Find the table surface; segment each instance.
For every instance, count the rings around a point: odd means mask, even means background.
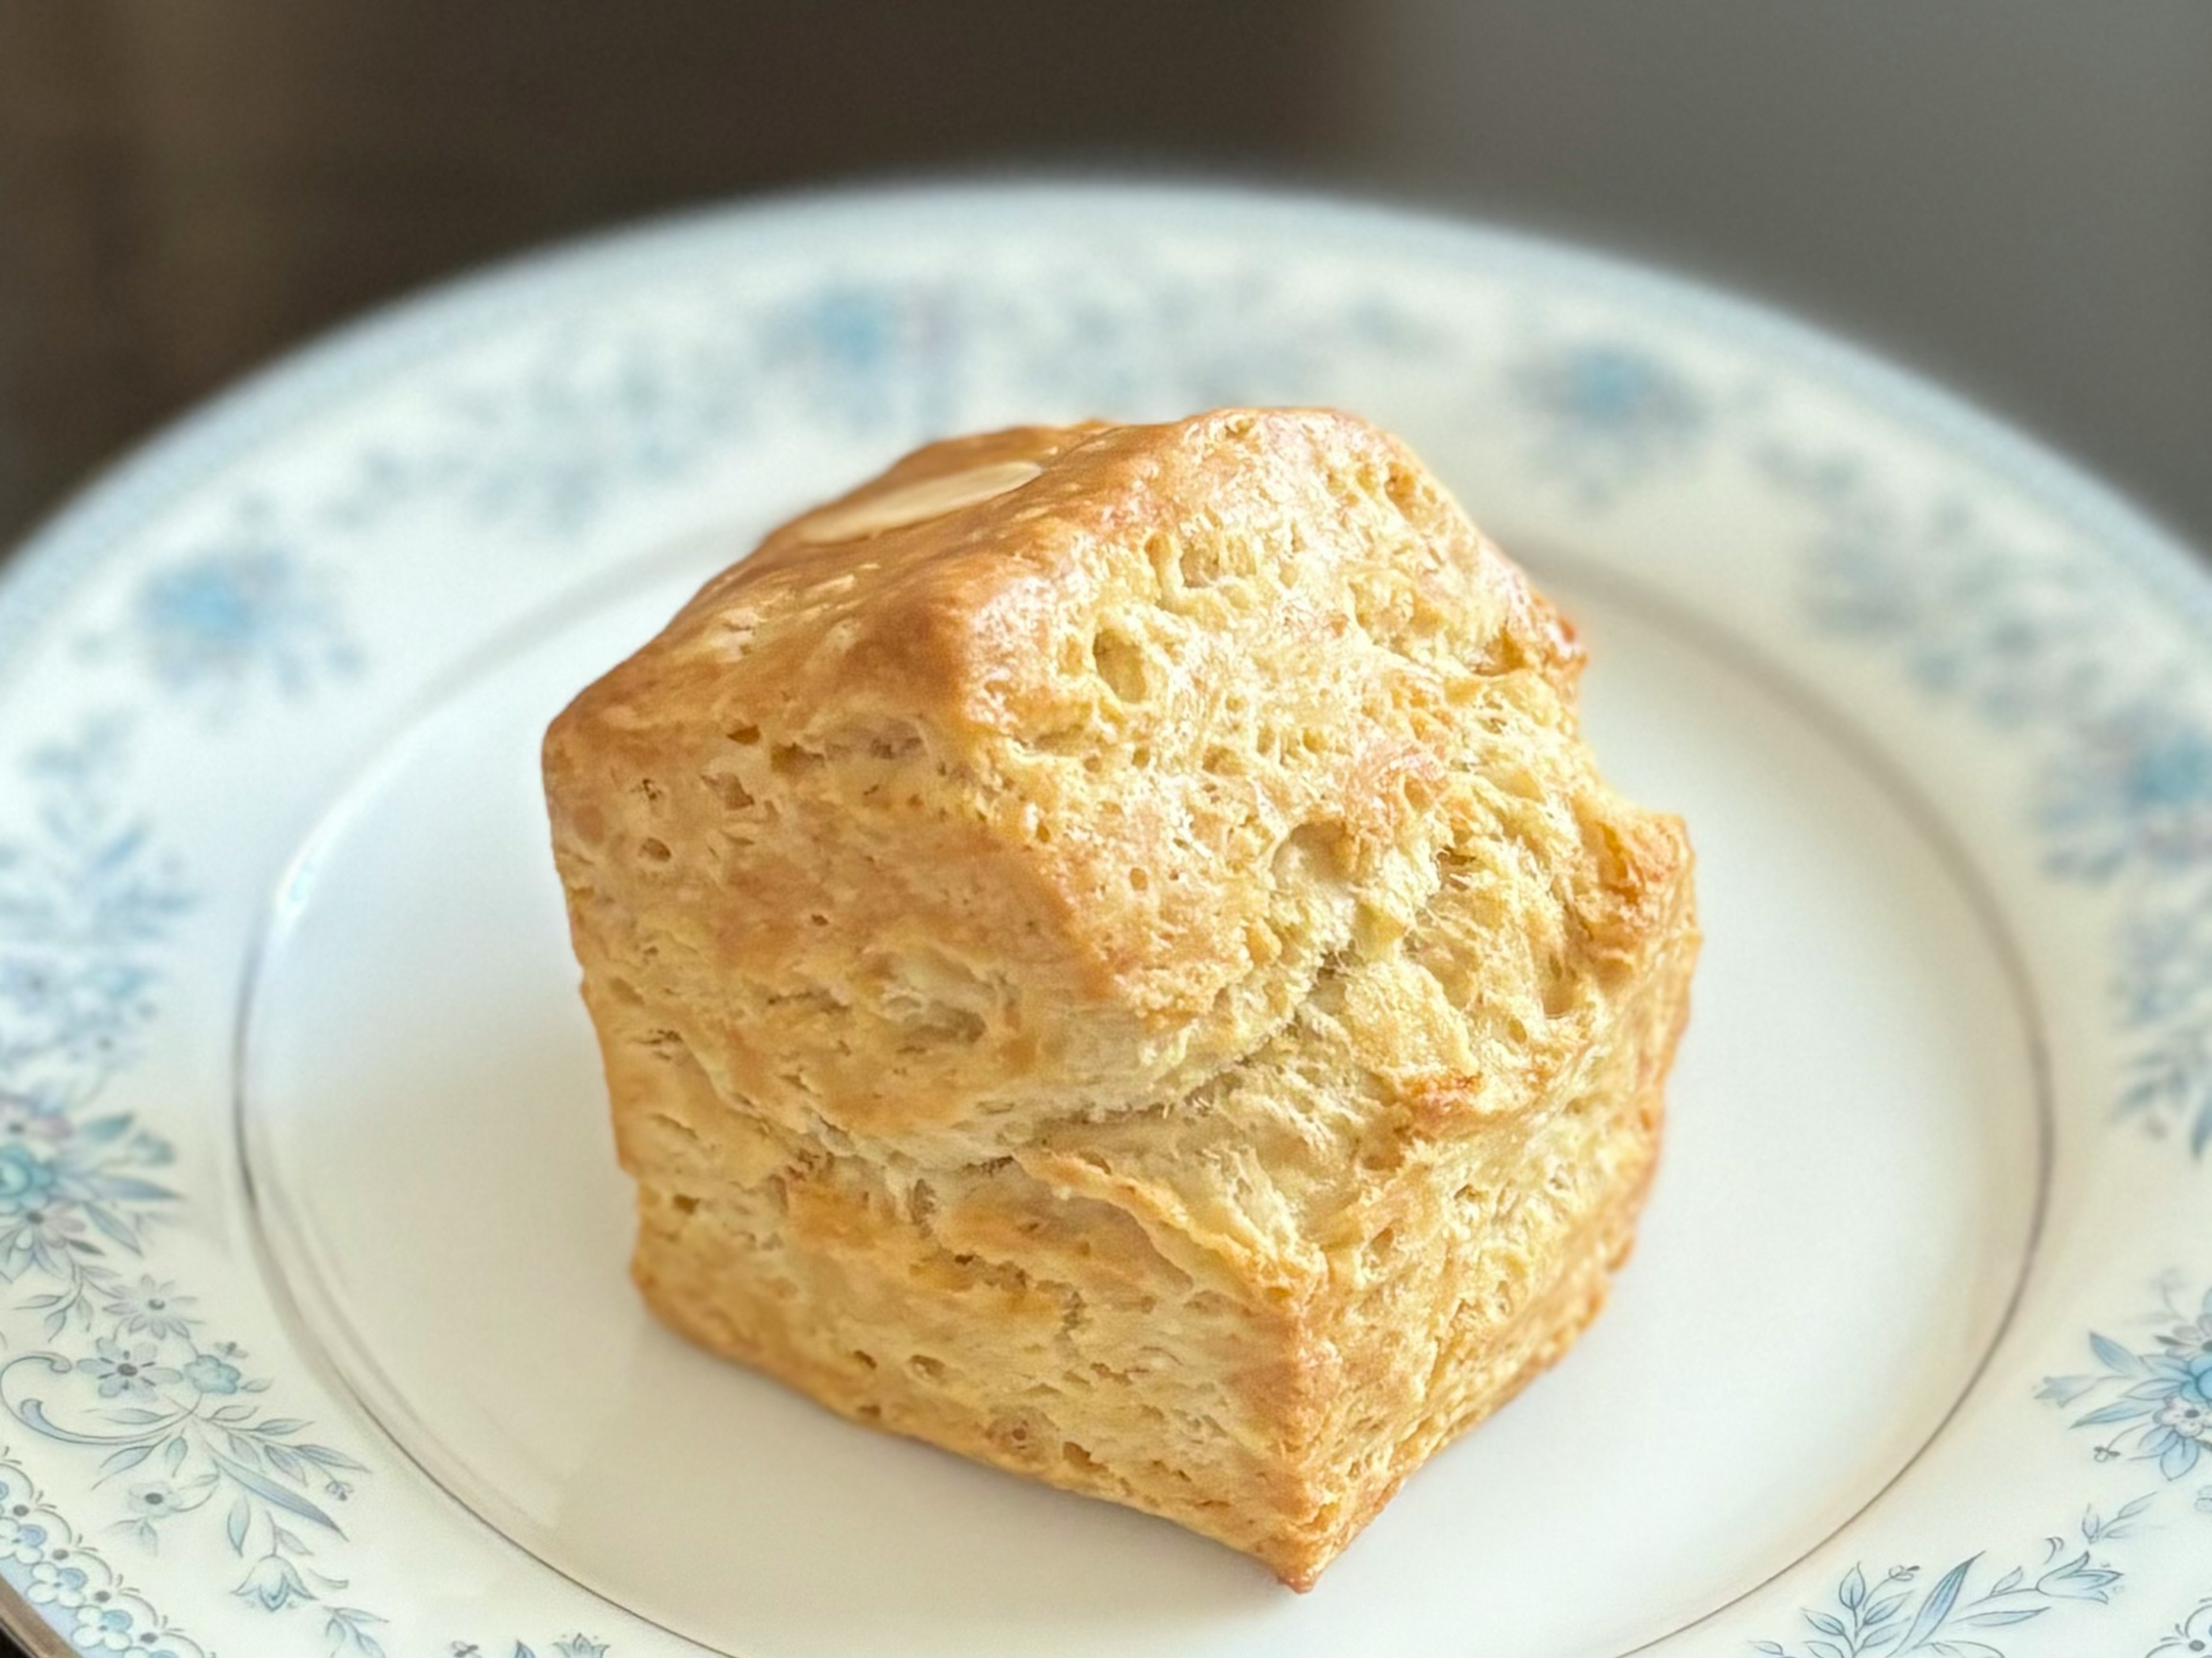
[[[1532,224],[1704,272],[1866,338],[2075,452],[2202,546],[2212,541],[2212,6],[2201,0],[1966,0],[1796,9],[1735,0],[1146,0],[1085,8],[1018,0],[662,0],[650,9],[588,0],[382,0],[372,8],[71,0],[0,8],[0,549],[9,545],[103,462],[234,377],[362,308],[490,257],[659,210],[857,175],[1036,167],[1208,173],[1316,184]]]

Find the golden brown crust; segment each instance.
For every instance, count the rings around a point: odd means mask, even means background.
[[[657,641],[582,694],[547,735],[553,830],[627,1166],[640,1181],[639,1284],[672,1325],[854,1416],[1183,1521],[1307,1584],[1416,1465],[1558,1355],[1595,1309],[1647,1180],[1697,941],[1681,825],[1624,803],[1598,780],[1576,729],[1573,635],[1397,441],[1336,413],[1228,410],[1165,427],[1032,428],[936,445],[787,527],[702,591]]]

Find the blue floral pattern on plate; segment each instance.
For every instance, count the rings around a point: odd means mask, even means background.
[[[1806,1607],[1800,1616],[1808,1632],[1794,1645],[1761,1638],[1750,1645],[1765,1658],[1863,1658],[1875,1653],[1895,1658],[1923,1652],[1942,1658],[2005,1658],[1996,1633],[2032,1623],[2069,1603],[2107,1606],[2124,1574],[2097,1552],[2134,1534],[2154,1499],[2143,1496],[2124,1504],[2107,1519],[2091,1509],[2075,1527],[2078,1542],[2057,1534],[2046,1539],[2037,1559],[2000,1571],[1984,1566],[1979,1554],[1960,1561],[1930,1583],[1916,1565],[1893,1566],[1875,1579],[1856,1564],[1843,1576],[1827,1607]]]
[[[258,1398],[271,1387],[236,1342],[206,1336],[198,1298],[170,1280],[124,1264],[146,1255],[151,1235],[176,1211],[179,1193],[150,1176],[174,1160],[169,1143],[104,1102],[110,1083],[136,1058],[144,1028],[155,1014],[159,950],[191,900],[144,823],[119,814],[115,786],[126,762],[120,729],[102,723],[70,743],[34,750],[24,770],[40,797],[35,839],[0,842],[0,992],[11,1014],[0,1042],[0,1275],[17,1294],[14,1309],[35,1316],[48,1345],[0,1360],[0,1409],[46,1439],[94,1454],[119,1528],[150,1552],[204,1509],[217,1514],[230,1548],[246,1564],[234,1594],[267,1612],[318,1600],[344,1584],[315,1568],[313,1535],[343,1538],[327,1506],[352,1494],[346,1477],[368,1472],[358,1459],[304,1436],[305,1420],[267,1412]],[[331,1606],[332,1626],[368,1614]]]
[[[1534,453],[1537,464],[1566,483],[1587,507],[1607,507],[1644,480],[1692,457],[1713,417],[1705,398],[1686,378],[1664,360],[1630,342],[1600,339],[1572,342],[1530,354],[1511,370],[1510,385],[1539,437]]]
[[[2096,1460],[2107,1462],[2126,1455],[2154,1461],[2167,1480],[2179,1481],[2194,1472],[2212,1445],[2212,1290],[2196,1301],[2183,1301],[2176,1284],[2162,1285],[2159,1330],[2151,1343],[2133,1346],[2101,1333],[2091,1333],[2087,1344],[2100,1370],[2045,1377],[2038,1396],[2063,1409],[2086,1404],[2091,1407],[2070,1421],[2075,1429],[2108,1429],[2094,1448]]]
[[[210,1658],[201,1647],[173,1627],[112,1567],[102,1551],[82,1541],[74,1526],[51,1504],[18,1462],[0,1453],[0,1575],[80,1651],[89,1654],[133,1652],[152,1658]]]
[[[2212,1597],[2208,1597],[2154,1646],[2151,1648],[2145,1658],[2181,1658],[2182,1655],[2212,1654]]]
[[[2147,646],[2112,591],[2121,577],[2093,554],[2013,545],[1966,501],[1948,495],[1922,503],[1902,498],[1849,457],[1814,456],[1775,444],[1761,450],[1771,478],[1806,505],[1814,526],[1806,550],[1805,594],[1810,616],[1822,629],[1889,653],[1926,695],[1964,705],[1984,723],[2032,749],[2037,769],[2027,809],[2054,878],[2106,896],[2113,909],[2116,962],[2111,994],[2132,1049],[2115,1109],[2154,1135],[2178,1134],[2198,1157],[2212,1146],[2212,717],[2182,693],[2188,662]]]
[[[606,1658],[611,1648],[607,1644],[580,1633],[553,1641],[544,1650],[553,1658]],[[502,1658],[498,1651],[483,1649],[472,1643],[456,1642],[449,1648],[450,1658]],[[538,1658],[538,1649],[518,1640],[505,1658]]]
[[[240,544],[204,550],[148,576],[139,586],[133,622],[148,671],[160,683],[176,691],[238,697],[258,678],[265,677],[283,692],[297,695],[322,677],[354,671],[359,657],[339,622],[337,601],[325,582],[278,547],[250,538]]]

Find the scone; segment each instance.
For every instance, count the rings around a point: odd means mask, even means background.
[[[843,499],[780,528],[558,717],[544,750],[555,847],[640,1222],[635,1279],[673,1328],[862,1421],[1185,1524],[1307,1588],[1417,1467],[1561,1355],[1601,1307],[1646,1192],[1698,939],[1684,829],[1608,790],[1577,732],[1574,635],[1398,440],[1337,412],[1227,410],[1170,425],[1020,429],[928,446]]]

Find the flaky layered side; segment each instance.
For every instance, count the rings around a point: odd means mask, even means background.
[[[1169,426],[1024,429],[927,447],[852,495],[778,531],[561,715],[544,749],[553,834],[625,1159],[640,1187],[639,1284],[673,1326],[858,1418],[1182,1521],[1307,1584],[1416,1466],[1572,1341],[1631,1240],[1697,942],[1681,826],[1622,802],[1599,780],[1575,726],[1573,638],[1399,443],[1347,416],[1227,410]]]

